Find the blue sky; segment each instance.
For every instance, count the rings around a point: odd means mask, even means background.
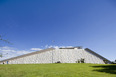
[[[14,48],[11,50],[14,50],[18,52],[21,51],[27,51],[31,52],[30,49],[34,48],[38,48],[43,49],[50,46],[82,46],[85,48],[89,48],[100,54],[105,57],[111,60],[115,60],[116,58],[116,1],[114,0],[0,0],[0,34],[4,36],[3,37],[4,39],[8,39],[13,45],[8,44],[1,41],[0,42],[1,47],[5,47],[9,49]],[[2,53],[2,48],[1,51]]]

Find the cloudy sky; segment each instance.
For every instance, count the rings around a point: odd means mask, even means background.
[[[0,52],[4,54],[4,58],[0,58],[0,60],[3,59],[28,53],[38,50],[43,49],[50,47],[73,46],[82,46],[85,48],[89,48],[107,58],[110,60],[115,60],[116,58],[116,7],[116,1],[114,0],[0,0],[0,35],[2,35],[2,38],[7,39],[13,44],[8,44],[1,41],[0,42]]]

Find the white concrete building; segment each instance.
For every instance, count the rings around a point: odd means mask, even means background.
[[[51,48],[38,51],[23,55],[19,56],[4,60],[0,61],[0,64],[32,64],[47,63],[87,63],[102,64],[110,64],[111,62],[107,59],[98,54],[91,50],[87,48],[83,49],[80,47],[72,47],[68,48],[58,48],[60,49]]]

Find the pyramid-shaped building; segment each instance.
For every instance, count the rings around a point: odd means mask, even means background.
[[[19,56],[4,60],[0,61],[0,64],[34,64],[49,63],[86,63],[101,64],[109,64],[112,62],[102,56],[87,48],[84,49],[80,47],[69,47],[67,48],[60,48],[56,49],[54,48],[50,48],[38,51],[23,55]]]

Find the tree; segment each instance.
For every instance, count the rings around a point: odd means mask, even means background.
[[[2,35],[0,35],[0,41],[1,41],[11,44],[9,41],[2,38]],[[1,59],[3,56],[3,54],[1,52],[0,55]]]
[[[0,35],[0,41],[3,41],[10,44],[10,42],[9,41],[2,38],[2,35]]]
[[[0,55],[1,59],[3,56],[1,52]]]

